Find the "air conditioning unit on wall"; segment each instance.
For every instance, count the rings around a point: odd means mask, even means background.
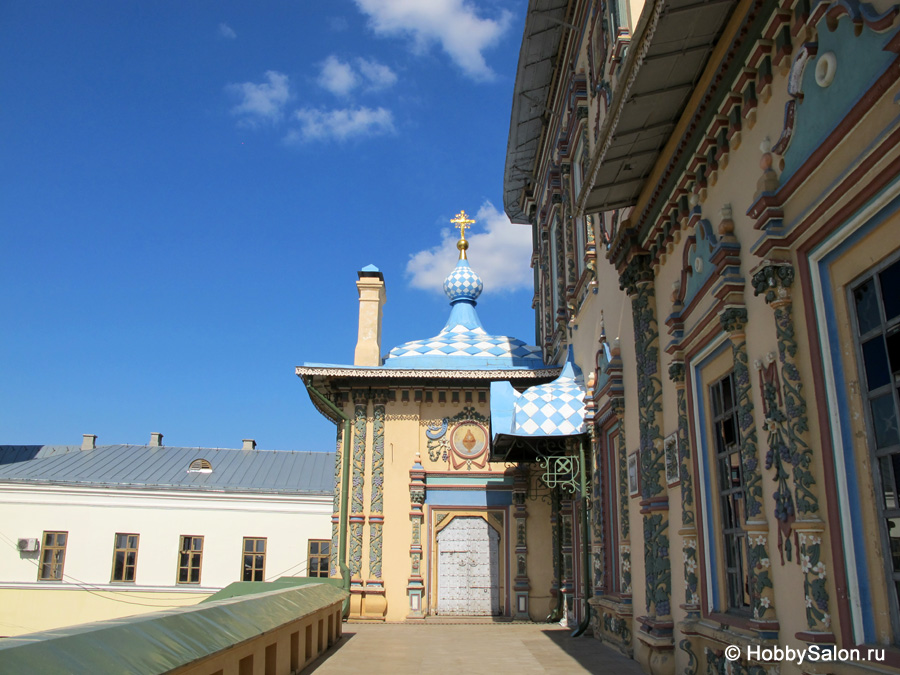
[[[18,540],[17,547],[20,552],[34,552],[39,550],[39,540],[36,538],[20,538]]]

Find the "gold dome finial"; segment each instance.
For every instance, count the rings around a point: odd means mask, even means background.
[[[465,236],[465,230],[476,222],[468,217],[465,211],[461,210],[451,222],[459,229],[461,234],[460,239],[457,244],[460,254],[459,259],[462,260],[467,258],[466,251],[468,247],[468,242]]]

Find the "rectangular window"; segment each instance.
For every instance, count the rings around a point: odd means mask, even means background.
[[[331,542],[328,540],[309,540],[308,545],[308,577],[329,577],[329,564],[330,548]]]
[[[264,577],[266,550],[267,541],[266,538],[253,538],[245,537],[243,540],[243,554],[242,577],[242,581],[264,581]]]
[[[854,309],[856,327],[855,336],[860,374],[861,393],[866,415],[870,451],[874,457],[878,480],[876,491],[880,521],[880,534],[886,554],[884,558],[894,621],[900,626],[900,610],[897,605],[900,594],[900,498],[897,493],[900,482],[900,433],[897,428],[900,417],[900,287],[900,261],[894,261],[852,287],[850,302]]]
[[[116,533],[114,541],[114,552],[112,576],[112,582],[134,582],[135,578],[138,547],[139,535],[135,534],[130,534]]]
[[[41,553],[41,561],[39,569],[39,580],[46,580],[61,581],[63,578],[63,572],[67,541],[67,532],[44,532],[43,537],[43,545]]]
[[[720,515],[720,527],[723,551],[724,577],[728,610],[749,611],[750,607],[747,548],[747,538],[743,526],[745,519],[744,506],[745,500],[740,451],[740,432],[738,424],[738,411],[735,390],[734,374],[730,373],[710,386],[710,397],[712,404],[712,424]]]
[[[204,536],[181,535],[180,540],[177,583],[182,584],[200,584],[200,579]]]

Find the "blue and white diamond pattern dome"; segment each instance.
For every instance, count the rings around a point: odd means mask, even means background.
[[[570,359],[558,378],[550,383],[529,388],[516,400],[512,433],[517,435],[532,436],[564,436],[584,433],[585,390],[580,381],[580,373],[576,373],[576,367]]]
[[[469,370],[504,369],[513,370],[535,370],[547,368],[544,363],[541,349],[512,337],[490,335],[483,328],[475,308],[476,300],[483,291],[483,281],[470,267],[467,259],[461,257],[443,285],[452,307],[447,323],[438,335],[430,338],[408,342],[393,348],[386,357],[383,367],[395,369],[436,369]]]
[[[478,274],[471,269],[466,259],[461,259],[445,280],[443,286],[444,291],[452,303],[462,300],[476,301],[483,291],[483,283]]]

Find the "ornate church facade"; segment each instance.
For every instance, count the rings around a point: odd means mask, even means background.
[[[584,374],[590,475],[590,525],[582,545],[591,552],[589,601],[594,634],[655,673],[894,672],[900,669],[900,433],[900,22],[897,5],[879,1],[731,0],[697,3],[681,0],[530,0],[516,81],[505,176],[505,212],[533,230],[537,338],[545,363],[562,364],[569,354]],[[839,658],[826,663],[786,661],[774,649],[814,647]]]
[[[483,328],[475,306],[484,285],[468,261],[465,231],[472,223],[463,212],[453,221],[460,227],[459,260],[443,285],[452,306],[445,326],[437,336],[401,344],[381,357],[381,322],[386,293],[383,275],[373,265],[359,271],[359,336],[353,365],[304,364],[296,369],[318,410],[338,425],[331,576],[344,577],[351,591],[349,617],[358,620],[420,621],[432,616],[476,616],[523,620],[565,619],[587,623],[584,587],[577,576],[583,567],[577,560],[581,552],[574,495],[547,484],[540,472],[512,457],[509,442],[501,454],[492,441],[492,387],[504,388],[507,423],[503,430],[512,432],[514,415],[521,427],[517,437],[583,434],[584,386],[581,376],[544,362],[541,349],[511,337],[492,335]],[[565,375],[570,389],[565,406],[541,401],[542,393]]]

